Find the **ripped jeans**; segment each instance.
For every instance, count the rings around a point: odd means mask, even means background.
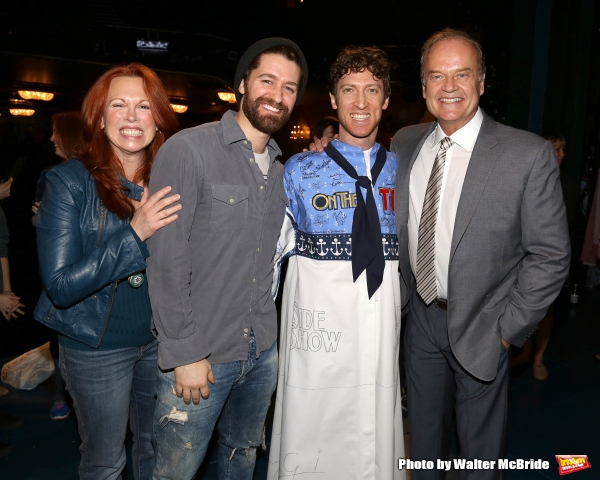
[[[200,399],[199,405],[187,405],[174,393],[175,383],[173,371],[159,372],[155,418],[155,431],[157,442],[157,462],[153,477],[154,480],[180,480],[193,479],[204,457],[215,426],[218,432],[218,479],[223,480],[252,480],[256,458],[256,448],[263,444],[264,422],[277,379],[278,358],[276,342],[257,359],[255,338],[251,334],[247,360],[212,365],[215,384],[209,384],[210,394],[208,399]]]

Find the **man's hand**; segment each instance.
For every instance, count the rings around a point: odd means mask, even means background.
[[[508,343],[503,337],[501,340],[504,347],[508,350],[510,347],[509,341]]]
[[[314,142],[309,145],[309,149],[303,149],[303,151],[307,151],[309,150],[312,152],[318,151],[319,153],[323,152],[328,143],[326,137],[324,137],[320,139],[315,136],[314,138]],[[333,138],[337,138],[337,134],[336,136]]]
[[[174,372],[176,383],[176,395],[183,399],[184,403],[189,405],[191,399],[195,405],[199,405],[200,395],[205,399],[209,398],[210,390],[207,382],[215,383],[211,365],[207,359],[204,359],[191,364],[175,367]]]

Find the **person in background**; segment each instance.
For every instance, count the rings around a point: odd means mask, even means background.
[[[81,143],[81,136],[82,128],[80,112],[65,112],[52,115],[52,135],[49,140],[53,142],[55,149],[55,153],[60,159],[60,163],[76,156],[75,150]],[[54,377],[55,384],[54,401],[50,411],[50,417],[54,420],[61,420],[67,418],[70,414],[71,409],[66,399],[65,385],[59,366],[59,352],[57,332],[50,328],[50,349],[55,364]],[[31,220],[35,228],[36,215],[45,190],[46,175],[50,168],[42,170],[38,178],[32,210],[33,214]]]
[[[52,135],[49,140],[53,142],[56,156],[59,157],[59,164],[70,158],[76,158],[76,148],[81,145],[81,136],[82,128],[80,111],[56,113],[52,117]],[[45,178],[49,168],[45,168],[40,174],[38,178],[32,209],[32,223],[35,228],[36,214],[43,196],[45,189]]]
[[[34,314],[36,320],[59,332],[60,367],[77,414],[79,433],[82,441],[79,474],[82,479],[119,479],[126,463],[125,440],[128,422],[133,433],[132,457],[135,480],[149,480],[154,466],[153,425],[157,363],[157,343],[150,330],[151,312],[145,271],[148,254],[145,241],[159,229],[176,220],[178,194],[165,198],[171,188],[165,187],[149,197],[147,188],[152,163],[159,148],[178,128],[177,119],[161,81],[152,70],[138,63],[108,69],[94,84],[85,97],[82,108],[83,142],[76,159],[71,159],[47,171],[44,197],[37,212],[36,227],[40,270],[44,288]]]
[[[24,305],[20,303],[20,297],[16,296],[12,291],[10,279],[10,272],[8,258],[8,254],[9,232],[7,226],[6,217],[2,208],[0,206],[0,311],[6,320],[17,317],[17,314],[24,314],[22,309]],[[22,424],[22,419],[17,417],[0,411],[0,429],[14,428]],[[0,185],[0,201],[10,196],[10,191],[12,183],[12,177]],[[0,457],[7,455],[13,451],[14,447],[11,443],[0,441]],[[9,390],[0,385],[0,396],[5,396],[9,394]]]
[[[339,130],[339,122],[337,118],[330,116],[326,116],[319,120],[315,125],[312,130],[314,140],[320,139],[323,142],[330,142],[338,136]]]
[[[0,311],[7,321],[13,318],[17,318],[17,313],[22,315],[25,313],[20,309],[25,306],[19,302],[20,298],[13,293],[11,288],[10,271],[8,256],[9,233],[5,214],[0,206]],[[10,196],[10,192],[12,184],[12,177],[0,185],[0,201]],[[5,388],[0,386],[0,396],[8,394]]]
[[[583,264],[587,266],[587,281],[586,285],[588,289],[596,288],[600,283],[600,170],[598,168],[596,186],[589,217],[587,223],[582,252],[580,258]],[[595,353],[594,358],[600,362],[600,353]]]

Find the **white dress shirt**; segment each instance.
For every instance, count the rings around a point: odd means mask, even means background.
[[[441,200],[438,212],[435,239],[435,268],[438,297],[447,299],[449,258],[456,214],[465,177],[471,156],[483,119],[482,109],[478,109],[474,117],[463,127],[450,136],[453,144],[446,153],[446,157],[441,190]],[[418,232],[426,189],[436,156],[439,150],[441,140],[447,136],[438,124],[436,128],[428,137],[424,143],[415,161],[410,174],[409,197],[409,212],[408,227],[410,260],[413,273],[416,273],[418,237]]]

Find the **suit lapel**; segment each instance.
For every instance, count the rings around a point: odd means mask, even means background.
[[[397,191],[395,198],[398,203],[397,207],[403,218],[398,218],[402,225],[406,225],[408,221],[409,197],[410,174],[417,157],[425,141],[431,133],[437,127],[437,122],[432,122],[424,135],[416,136],[404,143],[402,149],[406,156],[410,155],[410,159],[404,171],[398,173]]]
[[[412,154],[408,170],[409,174],[424,143],[428,137],[434,130],[437,126],[437,122],[433,122],[429,127],[424,135],[419,138],[418,137],[414,139],[408,144],[409,152],[412,147]]]
[[[498,142],[495,122],[484,113],[484,116],[481,128],[470,159],[462,189],[456,215],[451,246],[450,259],[451,260],[469,224],[483,192],[491,172],[497,159],[497,153],[493,151],[493,148]]]

